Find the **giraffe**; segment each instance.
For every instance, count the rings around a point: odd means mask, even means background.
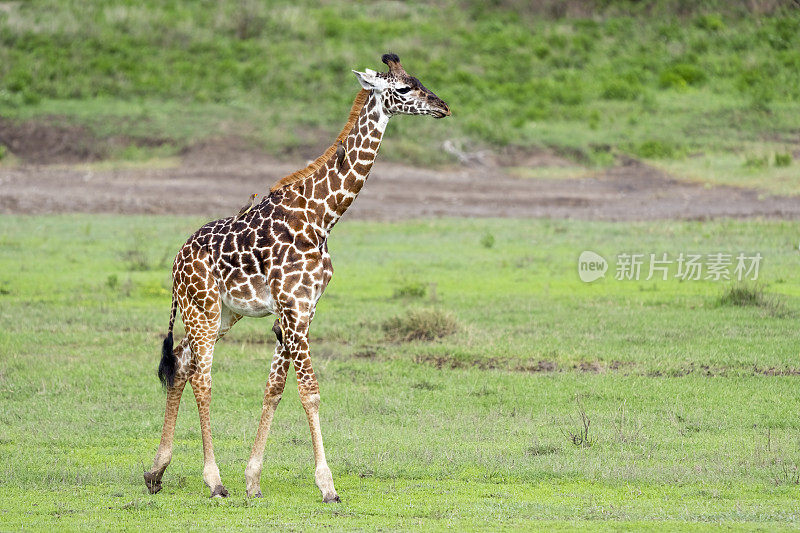
[[[308,334],[318,301],[334,273],[326,240],[331,230],[356,197],[368,178],[390,116],[401,114],[428,115],[441,119],[451,114],[448,105],[406,72],[396,54],[384,54],[381,59],[388,67],[388,72],[352,70],[361,86],[344,127],[332,146],[306,167],[278,180],[260,202],[242,214],[206,223],[186,241],[174,260],[172,300],[168,334],[164,340],[158,374],[166,389],[166,404],[162,435],[151,470],[144,474],[146,486],[153,495],[162,489],[162,477],[171,460],[173,437],[181,395],[187,382],[191,385],[199,412],[204,458],[203,479],[213,497],[227,497],[213,451],[210,419],[211,371],[214,345],[242,317],[276,316],[272,329],[277,339],[264,395],[261,416],[245,474],[247,497],[261,497],[260,480],[265,446],[275,410],[280,402],[290,364],[294,365],[300,400],[308,419],[315,462],[315,481],[325,503],[340,501],[325,454],[319,420],[320,390],[311,363]],[[173,325],[179,308],[185,328],[185,337],[173,348]]]

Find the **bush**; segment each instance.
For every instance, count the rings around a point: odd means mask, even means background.
[[[383,323],[382,328],[389,340],[405,342],[418,340],[425,341],[430,341],[454,334],[459,328],[456,319],[449,313],[435,309],[413,309],[408,311],[403,315],[392,317]]]
[[[761,65],[749,68],[740,72],[736,85],[740,92],[750,98],[750,107],[756,110],[763,111],[769,111],[769,104],[773,101],[775,96],[774,79],[777,73],[770,65]]]
[[[706,73],[701,69],[695,65],[686,63],[679,63],[671,66],[661,72],[659,76],[659,85],[663,88],[684,88],[688,86],[701,85],[707,78]]]
[[[793,159],[791,153],[786,153],[782,154],[776,153],[774,156],[774,165],[777,167],[787,167],[791,165]]]
[[[755,169],[759,169],[766,168],[769,163],[768,156],[755,156],[747,155],[743,165],[746,168]]]
[[[701,29],[712,32],[716,32],[724,30],[726,26],[721,16],[715,13],[699,15],[694,21],[695,26]]]
[[[758,284],[734,283],[725,289],[715,302],[719,306],[748,307],[757,307],[763,309],[768,315],[776,317],[784,317],[790,314],[784,303],[775,297],[766,294],[762,285]]]
[[[616,80],[610,80],[604,84],[601,93],[601,97],[607,100],[634,100],[641,94],[642,90],[641,85],[636,84],[625,81],[625,80],[618,79]]]
[[[408,282],[395,289],[394,294],[394,298],[422,298],[427,294],[427,286],[421,282]]]
[[[732,285],[725,290],[718,300],[719,305],[726,306],[758,306],[763,305],[766,300],[764,294],[763,289],[759,286],[737,285]]]
[[[635,146],[633,150],[636,155],[643,158],[656,159],[664,159],[673,158],[678,155],[678,151],[677,147],[664,141],[656,140],[647,140]]]

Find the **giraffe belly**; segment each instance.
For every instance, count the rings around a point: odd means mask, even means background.
[[[221,286],[220,294],[223,304],[236,313],[244,316],[260,318],[271,314],[275,314],[277,309],[274,299],[268,290],[251,290],[248,297],[242,297],[242,290],[228,290]]]

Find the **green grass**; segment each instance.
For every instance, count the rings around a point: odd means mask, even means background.
[[[349,221],[338,227],[330,242],[336,273],[318,311],[312,331],[312,352],[324,399],[321,414],[327,452],[343,505],[322,505],[315,487],[308,427],[292,380],[277,413],[266,452],[262,501],[245,500],[243,473],[255,430],[274,340],[267,320],[243,320],[215,350],[212,422],[219,468],[232,497],[224,502],[209,501],[202,483],[201,445],[194,401],[187,391],[179,416],[173,460],[159,495],[147,495],[140,474],[149,466],[159,438],[164,399],[155,371],[169,312],[169,264],[180,243],[203,221],[186,217],[64,215],[0,217],[0,509],[0,529],[143,529],[319,528],[348,529],[638,529],[689,530],[713,528],[776,529],[798,527],[799,408],[796,378],[800,292],[794,225],[771,221],[613,223],[535,220],[444,220],[390,224]],[[587,248],[612,259],[619,252],[759,252],[764,256],[758,293],[783,307],[776,315],[769,306],[728,303],[731,284],[710,282],[614,281],[612,268],[605,279],[586,285],[577,278],[577,256]],[[439,311],[455,318],[457,333],[432,341],[396,342],[381,325],[418,309]],[[579,404],[591,420],[588,447],[573,446],[568,434],[580,430]],[[491,248],[481,242],[493,235]]]
[[[701,154],[683,159],[654,161],[655,166],[687,180],[710,185],[727,185],[748,188],[760,188],[772,193],[791,195],[797,194],[800,187],[800,173],[798,169],[800,162],[789,160],[788,164],[776,163],[776,157],[779,162],[786,162],[786,154],[782,154],[779,149],[768,145],[756,144],[748,150],[741,153],[727,152],[729,153]]]
[[[424,3],[276,2],[269,5],[253,2],[222,4],[187,1],[123,3],[36,0],[12,4],[0,12],[0,109],[5,117],[34,120],[57,116],[88,127],[100,140],[116,135],[146,151],[165,155],[204,139],[235,136],[277,156],[300,150],[312,154],[339,130],[357,87],[350,68],[380,67],[379,55],[388,50],[398,52],[410,71],[452,105],[453,118],[444,122],[406,118],[392,121],[386,155],[393,159],[425,164],[453,162],[439,147],[444,139],[460,139],[467,148],[512,146],[553,149],[589,166],[611,164],[615,155],[626,154],[653,160],[681,160],[697,152],[707,155],[712,166],[711,181],[727,169],[714,167],[715,161],[771,142],[780,153],[795,151],[800,103],[800,12],[788,1],[770,13],[748,12],[745,3],[704,3],[701,8],[682,2],[599,2],[577,6],[585,17],[561,16],[544,3],[448,1],[430,5]],[[143,157],[138,150],[125,150],[124,143],[112,143],[110,157]],[[161,140],[157,149],[146,143],[149,138]],[[686,174],[702,170],[691,165]],[[758,184],[770,188],[769,179]]]

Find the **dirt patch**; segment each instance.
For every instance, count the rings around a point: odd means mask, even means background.
[[[493,357],[468,360],[445,355],[418,355],[413,358],[414,363],[431,365],[438,369],[476,368],[484,370],[502,370],[529,373],[547,373],[569,371],[575,371],[587,373],[604,373],[612,371],[620,371],[632,366],[631,362],[616,361],[606,362],[597,361],[576,363],[569,366],[561,366],[557,362],[549,360],[513,361]]]
[[[766,376],[796,376],[800,375],[800,368],[795,368],[791,367],[785,368],[778,368],[774,367],[764,368],[754,367],[753,372],[759,374]]]
[[[612,372],[620,372],[627,375],[637,375],[651,377],[684,377],[694,374],[706,377],[721,377],[746,375],[779,376],[800,376],[800,368],[790,367],[781,368],[775,367],[762,368],[754,365],[751,369],[736,367],[687,364],[683,366],[665,370],[650,370],[639,368],[632,361],[583,361],[564,366],[550,360],[512,361],[496,358],[483,358],[470,360],[444,355],[419,355],[413,358],[414,363],[429,365],[439,369],[451,369],[474,368],[485,370],[496,370],[527,373],[541,373],[574,372],[597,374]]]
[[[171,144],[171,140],[163,138],[145,137],[112,136],[101,139],[96,138],[86,127],[71,124],[61,117],[52,116],[35,121],[17,121],[0,117],[0,144],[4,145],[12,154],[27,164],[41,165],[87,163],[95,162],[108,158],[110,154],[129,146],[153,148]]]
[[[361,195],[347,213],[348,218],[382,220],[446,217],[568,218],[611,221],[673,219],[703,220],[720,217],[800,219],[800,197],[767,196],[756,190],[727,187],[711,187],[678,181],[665,173],[633,159],[625,159],[616,166],[587,177],[550,179],[516,178],[492,162],[482,166],[467,166],[441,170],[422,169],[379,161]],[[85,129],[56,121],[19,123],[0,118],[0,141],[25,162],[18,167],[0,168],[0,213],[37,214],[70,212],[111,213],[190,214],[211,218],[233,214],[253,192],[265,193],[277,179],[305,165],[303,157],[288,163],[267,157],[244,138],[228,138],[205,141],[184,150],[181,164],[173,168],[129,168],[107,169],[73,163],[100,160],[118,143],[158,146],[168,141],[160,139],[138,140],[111,138],[98,143]],[[507,153],[514,165],[537,166],[567,166],[566,160],[550,153]]]
[[[100,149],[96,140],[86,128],[65,123],[56,118],[40,121],[19,122],[0,117],[0,144],[4,145],[14,155],[26,161],[30,161],[42,164],[53,163],[93,161],[98,160],[105,156],[105,151]]]

